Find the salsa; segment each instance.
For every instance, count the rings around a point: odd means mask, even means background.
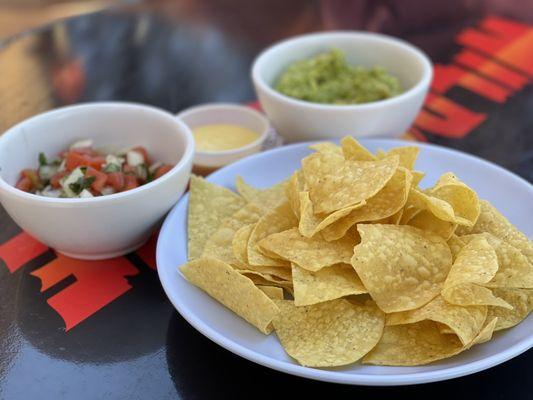
[[[377,66],[370,68],[349,65],[343,53],[336,48],[328,52],[317,55],[311,58],[294,62],[281,74],[275,85],[276,90],[288,96],[302,100],[317,103],[346,105],[373,102],[396,96],[402,93],[402,89],[399,80],[394,76],[388,73],[383,67]]]
[[[115,152],[106,152],[93,148],[92,140],[83,140],[75,143],[67,150],[60,153],[58,157],[49,160],[44,153],[39,153],[39,169],[24,169],[16,185],[18,189],[31,193],[48,197],[63,198],[87,198],[106,195],[130,190],[156,179],[168,172],[173,167],[170,165],[151,161],[149,153],[144,147],[140,146]]]

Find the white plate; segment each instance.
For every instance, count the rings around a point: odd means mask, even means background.
[[[533,346],[533,316],[529,317],[516,327],[497,333],[492,341],[477,346],[455,357],[428,365],[415,367],[386,367],[355,364],[340,368],[317,369],[300,366],[285,353],[275,334],[265,336],[232,312],[186,281],[177,271],[177,267],[186,261],[187,247],[187,216],[188,196],[184,196],[169,214],[161,230],[157,246],[157,262],[159,277],[167,295],[180,314],[196,329],[210,339],[230,351],[256,363],[291,374],[318,380],[349,384],[370,385],[404,385],[444,380],[477,372],[494,366],[522,353]],[[443,172],[452,171],[478,192],[481,198],[488,199],[513,223],[530,237],[533,233],[531,221],[531,205],[533,201],[533,187],[523,179],[493,164],[467,154],[428,144],[416,144],[422,149],[415,168],[427,172],[421,186],[433,184]],[[247,182],[258,187],[267,187],[287,177],[300,166],[300,160],[309,153],[308,142],[284,147],[252,156],[230,165],[210,175],[209,181],[233,189],[236,176],[241,174]],[[404,141],[392,140],[369,140],[360,141],[372,150],[389,148],[409,144]]]

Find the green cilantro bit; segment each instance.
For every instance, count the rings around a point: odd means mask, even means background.
[[[44,166],[48,165],[48,162],[46,157],[44,153],[42,152],[40,152],[38,157],[39,163],[40,166]]]
[[[90,188],[95,179],[94,175],[89,177],[80,177],[76,182],[72,183],[69,184],[69,189],[77,195],[78,195],[85,189]]]
[[[108,164],[103,168],[103,170],[104,172],[109,173],[115,172],[119,172],[121,171],[121,167],[116,164],[112,163]]]

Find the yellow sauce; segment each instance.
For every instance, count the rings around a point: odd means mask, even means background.
[[[192,130],[196,145],[196,150],[200,151],[211,152],[230,150],[245,146],[253,142],[259,138],[259,134],[251,130],[241,126],[232,124],[211,124],[197,127]]]

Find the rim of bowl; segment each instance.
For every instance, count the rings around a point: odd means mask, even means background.
[[[169,120],[178,125],[185,140],[185,149],[178,163],[169,171],[158,179],[133,189],[126,191],[98,197],[88,198],[55,198],[37,195],[25,192],[11,185],[0,176],[0,189],[20,198],[31,201],[38,201],[53,204],[83,205],[101,203],[116,200],[148,190],[166,181],[173,175],[180,172],[183,167],[194,158],[194,140],[191,131],[187,125],[180,121],[175,119],[171,113],[153,106],[130,102],[118,102],[105,102],[83,103],[61,107],[35,115],[20,122],[10,128],[0,136],[0,146],[5,137],[13,136],[22,131],[20,127],[45,117],[66,112],[77,109],[98,108],[117,108],[142,109],[158,116]]]
[[[226,109],[230,109],[237,113],[246,113],[252,115],[264,124],[264,128],[257,139],[247,145],[234,149],[219,151],[195,151],[195,154],[206,156],[218,156],[233,155],[250,149],[265,141],[271,128],[270,123],[264,115],[251,107],[232,103],[208,103],[200,105],[194,106],[186,109],[177,114],[176,118],[180,119],[182,123],[188,126],[192,133],[192,128],[187,125],[183,119],[183,118],[195,113],[207,113],[212,110],[225,108]]]
[[[368,109],[402,101],[429,86],[433,75],[433,66],[431,61],[427,55],[419,48],[401,39],[387,35],[378,33],[359,31],[329,31],[327,32],[317,32],[295,36],[275,43],[264,50],[255,58],[252,65],[251,74],[253,82],[263,90],[279,100],[287,102],[294,105],[325,110],[341,110]],[[414,55],[422,64],[424,69],[422,76],[411,88],[396,96],[390,98],[367,103],[355,104],[341,105],[317,103],[298,99],[288,96],[276,90],[264,80],[259,70],[262,64],[274,52],[280,48],[293,43],[299,42],[312,41],[314,38],[342,36],[346,38],[359,39],[373,39],[386,42]]]

